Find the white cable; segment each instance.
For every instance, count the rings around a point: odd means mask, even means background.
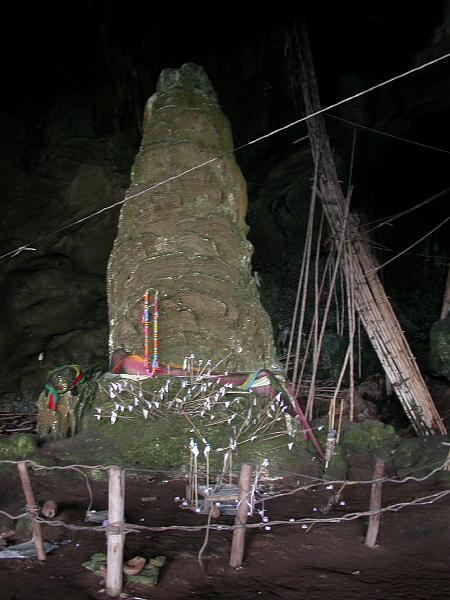
[[[449,220],[450,220],[450,216],[447,217],[435,227],[419,239],[387,261],[380,265],[375,269],[376,272],[399,257],[418,244],[442,226]]]

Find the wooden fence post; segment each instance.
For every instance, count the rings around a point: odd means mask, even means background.
[[[368,529],[365,541],[365,545],[370,548],[373,548],[376,544],[381,517],[381,505],[382,479],[384,475],[385,465],[384,459],[380,458],[377,458],[373,475],[373,479],[379,481],[374,481],[371,486],[370,511],[374,513],[370,515]]]
[[[106,590],[108,595],[112,597],[118,596],[122,592],[123,578],[123,555],[125,535],[124,530],[124,509],[125,487],[125,472],[120,467],[114,466],[109,469],[108,515],[107,544],[107,561]]]
[[[22,487],[26,500],[26,507],[31,521],[33,534],[33,538],[37,554],[38,561],[45,561],[46,558],[40,523],[36,519],[37,513],[38,511],[27,469],[27,462],[20,462],[18,465],[18,469]]]
[[[230,567],[236,567],[241,566],[243,559],[245,543],[245,526],[248,514],[251,489],[252,466],[249,464],[242,464],[239,483],[240,490],[239,501],[234,524],[236,528],[233,530],[233,534],[230,558]]]

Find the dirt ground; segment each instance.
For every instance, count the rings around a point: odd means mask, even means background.
[[[179,600],[188,598],[224,600],[247,599],[296,599],[300,598],[337,600],[362,599],[442,599],[450,597],[450,495],[433,504],[406,508],[400,511],[384,513],[379,538],[379,546],[371,550],[363,545],[367,519],[336,523],[318,524],[307,530],[298,525],[282,525],[248,531],[244,564],[239,570],[228,566],[232,533],[227,531],[211,531],[204,557],[204,571],[199,565],[197,555],[204,539],[205,531],[176,531],[133,533],[126,536],[125,559],[138,555],[149,557],[163,555],[168,557],[156,588],[126,588],[122,597],[165,600]],[[44,525],[44,539],[58,543],[58,547],[48,556],[46,561],[12,559],[0,561],[0,600],[30,600],[62,598],[66,600],[107,600],[101,579],[81,566],[94,553],[106,551],[105,535],[98,531],[79,531]],[[126,478],[126,514],[128,522],[144,525],[200,525],[206,523],[206,517],[181,508],[174,498],[185,495],[186,479],[166,480],[161,476],[153,481],[150,477]],[[317,510],[326,505],[332,491],[320,488],[267,501],[265,507],[270,520],[285,520],[312,517],[341,517],[347,513],[368,510],[370,486],[357,486],[344,489],[342,498],[346,505],[338,504],[326,515]],[[84,525],[84,514],[90,500],[82,476],[53,471],[49,474],[30,474],[37,500],[54,499],[60,506],[58,518],[74,524]],[[422,483],[384,484],[383,506],[438,492],[443,487],[428,480]],[[1,509],[16,514],[22,511],[24,502],[16,472],[0,473]],[[95,481],[93,485],[94,509],[107,509],[107,483]],[[221,517],[219,522],[231,524],[233,517]],[[257,514],[250,522],[262,522]]]

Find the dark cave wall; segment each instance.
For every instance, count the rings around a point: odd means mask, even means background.
[[[0,298],[0,309],[3,317],[0,324],[1,360],[4,375],[1,379],[0,393],[5,399],[32,398],[44,383],[47,370],[70,361],[103,368],[107,365],[106,341],[107,337],[107,309],[105,293],[106,265],[116,232],[117,210],[112,210],[84,223],[31,245],[36,251],[29,250],[3,262],[0,277],[3,293]],[[13,143],[8,143],[8,169],[3,170],[0,179],[0,193],[9,200],[2,206],[2,252],[27,241],[35,240],[92,212],[122,199],[128,182],[128,162],[115,135],[99,138],[94,134],[87,104],[66,104],[65,108],[71,115],[69,122],[60,106],[27,123],[11,125],[10,138]],[[43,361],[36,360],[41,352],[45,355]]]
[[[189,18],[155,19],[145,3],[70,3],[67,17],[48,7],[31,7],[26,22],[12,19],[5,28],[3,56],[11,57],[2,72],[11,92],[2,98],[0,151],[1,253],[8,251],[123,198],[140,141],[143,106],[155,87],[161,69],[191,61],[203,64],[217,91],[223,110],[230,119],[236,146],[299,117],[300,107],[295,57],[289,57],[288,45],[295,15],[257,15],[249,22],[224,14],[220,31],[211,19]],[[46,370],[71,361],[104,369],[107,359],[106,263],[116,234],[117,208],[35,244],[36,251],[27,251],[1,262],[0,333],[0,406],[21,398],[30,404],[44,384]],[[311,175],[307,142],[293,143],[305,134],[301,125],[236,154],[249,184],[249,212],[250,238],[255,246],[254,267],[262,276],[261,296],[276,328],[289,320],[302,248]],[[313,15],[311,33],[324,104],[338,99],[448,50],[449,2],[434,2],[428,11],[410,10],[362,7],[359,13]],[[360,131],[356,158],[354,206],[368,221],[401,209],[442,188],[446,175],[445,158],[399,150],[396,142]],[[445,62],[400,85],[391,86],[336,111],[338,116],[433,145],[446,146],[445,125],[449,120],[449,80]],[[416,332],[420,357],[425,360],[428,330],[442,296],[445,274],[441,264],[416,262],[410,257],[386,272],[386,284],[407,332]],[[345,179],[352,138],[352,127],[328,119],[331,137]],[[428,216],[411,221],[388,239],[394,249],[401,249],[428,225]],[[430,253],[449,256],[448,237],[442,230],[430,240]],[[378,48],[372,54],[365,39]],[[381,233],[377,241],[388,244]],[[414,269],[414,279],[405,275]],[[45,360],[36,360],[41,351]],[[389,182],[384,178],[389,166]]]

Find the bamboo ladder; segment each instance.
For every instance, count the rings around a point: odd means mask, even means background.
[[[357,312],[388,378],[417,434],[421,435],[446,434],[446,429],[438,413],[399,323],[377,274],[377,266],[369,250],[367,242],[359,228],[357,216],[353,215],[345,219],[346,200],[339,181],[327,134],[323,115],[318,115],[306,121],[313,158],[318,167],[318,194],[321,200],[325,214],[337,245],[344,229],[347,241],[345,245],[345,256],[340,260],[344,271],[351,269],[355,288],[355,304]],[[297,40],[301,70],[301,82],[306,114],[313,114],[320,110],[320,99],[306,30],[303,29],[301,40]]]

